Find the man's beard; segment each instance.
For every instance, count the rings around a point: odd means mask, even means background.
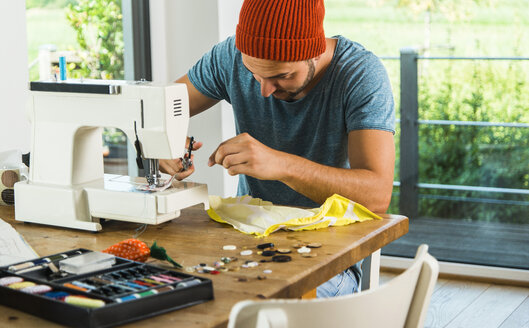
[[[306,79],[305,80],[302,86],[294,91],[293,92],[284,90],[276,90],[273,94],[273,96],[277,94],[276,98],[286,101],[292,101],[297,100],[294,98],[305,89],[309,83],[313,80],[315,72],[315,67],[314,62],[310,59],[306,61],[309,67],[309,68]],[[286,95],[286,97],[282,97],[279,95]]]

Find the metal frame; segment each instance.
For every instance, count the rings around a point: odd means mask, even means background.
[[[498,61],[529,60],[529,57],[426,57],[420,56],[415,48],[402,48],[400,53],[401,98],[400,103],[401,118],[400,123],[401,127],[400,146],[401,155],[400,160],[400,182],[394,182],[394,186],[400,186],[400,192],[399,213],[412,218],[418,217],[419,189],[438,189],[501,193],[529,195],[529,190],[523,189],[501,188],[474,186],[433,184],[425,183],[419,183],[418,178],[419,153],[418,146],[418,140],[419,125],[447,125],[470,126],[499,127],[522,128],[529,128],[529,124],[525,123],[486,122],[435,120],[418,120],[418,60],[493,60]],[[526,202],[517,202],[509,201],[514,205],[526,205]],[[381,57],[381,59],[392,60],[399,59],[396,57]]]
[[[123,30],[125,49],[125,56],[124,60],[125,68],[125,80],[139,80],[144,79],[148,81],[152,81],[151,49],[149,0],[122,0],[123,24]]]
[[[125,48],[124,57],[125,80],[143,80],[152,81],[151,49],[150,20],[149,0],[122,0],[123,26],[123,32]],[[127,145],[128,175],[133,176],[145,175],[143,170],[139,170],[136,164],[136,151],[130,141]],[[145,161],[144,167],[149,164]]]

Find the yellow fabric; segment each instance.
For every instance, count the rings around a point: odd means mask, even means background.
[[[218,196],[209,196],[210,209],[207,214],[215,221],[232,225],[236,229],[247,234],[254,234],[260,237],[264,237],[280,229],[297,231],[306,230],[311,230],[333,226],[341,226],[357,222],[381,218],[363,206],[339,195],[335,194],[326,200],[320,208],[308,209],[274,205],[270,202],[248,196],[232,197],[224,199]]]

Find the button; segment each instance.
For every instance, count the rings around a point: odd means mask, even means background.
[[[319,248],[323,245],[320,243],[311,243],[307,245],[307,247],[312,248]]]
[[[307,247],[304,247],[306,246],[300,248],[296,251],[299,253],[310,253],[311,251],[311,249]]]
[[[305,258],[312,258],[317,256],[317,254],[315,253],[302,253],[301,256]]]
[[[240,255],[245,256],[251,255],[253,252],[252,250],[244,250],[240,252]]]
[[[287,254],[291,253],[291,250],[290,249],[280,248],[281,249],[277,249],[276,252],[280,254]]]
[[[274,247],[274,244],[272,243],[265,243],[257,245],[258,250],[259,249],[262,249]]]
[[[274,251],[263,251],[261,255],[264,256],[272,256],[276,255],[276,252]]]
[[[237,247],[234,245],[224,245],[223,248],[223,250],[236,250]]]
[[[288,262],[292,260],[291,256],[285,255],[277,255],[272,257],[272,261],[277,262]]]

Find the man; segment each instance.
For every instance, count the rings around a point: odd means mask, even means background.
[[[209,166],[222,165],[232,175],[239,175],[238,195],[248,194],[277,204],[312,207],[319,207],[329,196],[336,193],[362,204],[374,212],[385,212],[390,203],[394,168],[394,104],[390,85],[385,69],[377,58],[358,44],[341,37],[325,38],[323,27],[324,9],[322,0],[293,1],[289,0],[246,0],[241,8],[236,35],[218,44],[181,78],[176,82],[187,83],[191,115],[195,115],[209,108],[223,99],[232,104],[236,124],[237,136],[221,143],[209,158]],[[317,288],[318,298],[352,293],[357,290],[361,272],[358,263]],[[179,172],[182,164],[178,161],[160,161],[160,168],[170,174],[175,174],[182,180],[194,171]]]

